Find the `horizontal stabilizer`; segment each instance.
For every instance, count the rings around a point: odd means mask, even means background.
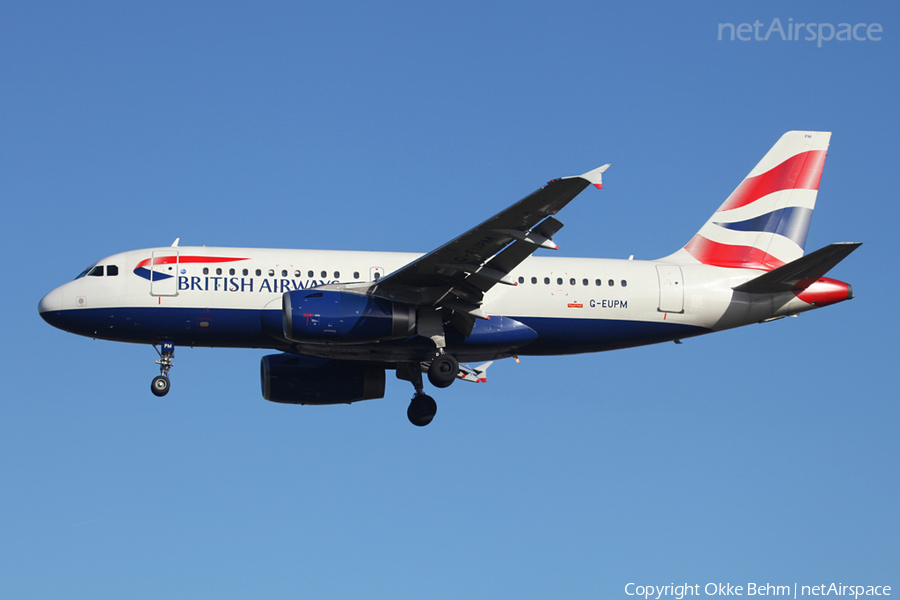
[[[762,294],[805,289],[819,279],[861,245],[861,243],[835,243],[804,256],[732,289],[741,292]]]
[[[460,369],[458,375],[459,378],[465,381],[476,382],[486,382],[486,370],[492,365],[494,361],[490,361],[474,367],[469,367],[468,365],[460,364],[459,367]]]

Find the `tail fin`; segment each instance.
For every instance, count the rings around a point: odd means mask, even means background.
[[[723,267],[757,269],[769,271],[802,257],[831,133],[827,132],[792,131],[784,134],[684,248],[663,260],[696,263]]]

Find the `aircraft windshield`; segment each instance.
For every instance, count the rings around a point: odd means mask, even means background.
[[[93,264],[80,273],[75,279],[78,279],[87,276],[103,276],[103,267],[95,264]]]
[[[92,264],[92,265],[83,270],[75,279],[79,279],[87,275],[96,265],[97,264]]]

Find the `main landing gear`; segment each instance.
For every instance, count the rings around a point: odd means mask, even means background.
[[[155,362],[160,366],[160,375],[154,378],[151,383],[151,390],[154,395],[158,397],[166,396],[170,388],[170,382],[168,376],[168,372],[174,365],[174,342],[163,342],[161,346],[162,350],[156,350],[161,358]]]
[[[421,427],[428,425],[433,419],[437,410],[437,406],[435,400],[431,397],[421,392],[417,391],[413,397],[408,408],[407,413],[409,421],[414,425]]]
[[[402,363],[397,365],[397,377],[411,382],[416,390],[407,411],[408,420],[414,425],[421,427],[428,425],[433,419],[437,411],[437,405],[433,398],[424,393],[422,374],[422,365],[418,363]],[[459,368],[457,358],[443,352],[435,356],[428,368],[428,379],[435,387],[446,388],[456,379]]]
[[[459,368],[458,362],[454,356],[444,353],[439,353],[432,361],[428,370],[428,378],[432,385],[438,388],[445,388],[451,385],[456,379]]]

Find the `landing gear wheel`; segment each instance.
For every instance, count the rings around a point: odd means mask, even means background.
[[[428,425],[433,419],[437,410],[437,405],[433,398],[427,395],[417,393],[413,398],[409,406],[407,413],[409,421],[414,425],[421,427]]]
[[[152,381],[151,386],[151,390],[154,395],[158,397],[165,396],[168,392],[170,388],[170,383],[168,378],[163,376],[156,376]]]
[[[445,388],[451,385],[456,379],[459,369],[458,361],[451,354],[440,354],[432,360],[428,370],[428,378],[431,384],[438,388]]]

